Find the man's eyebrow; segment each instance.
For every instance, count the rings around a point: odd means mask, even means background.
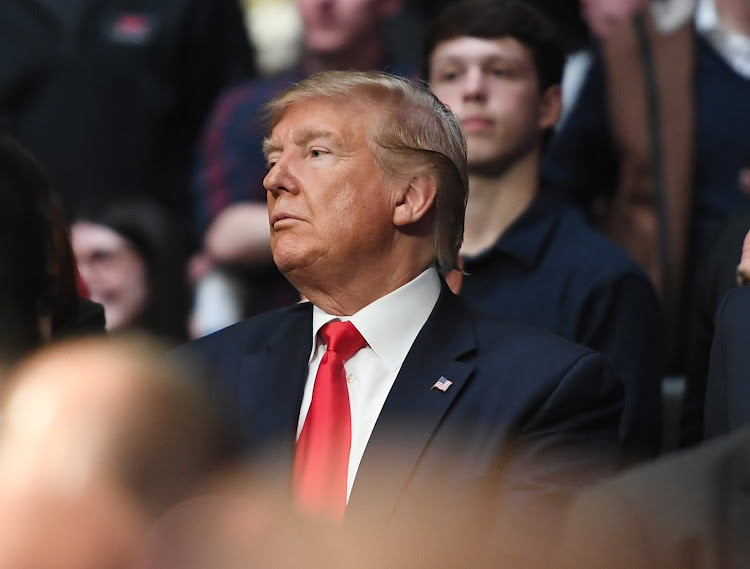
[[[462,55],[453,54],[432,59],[434,63],[439,63],[443,65],[463,65],[477,60],[482,64],[488,64],[505,63],[509,64],[520,65],[519,58],[511,54],[489,54],[479,56],[473,59]]]
[[[303,127],[294,131],[291,136],[292,143],[298,146],[303,146],[313,140],[320,139],[326,139],[338,144],[343,142],[342,137],[333,130],[313,127]],[[282,151],[282,144],[270,138],[264,138],[262,145],[263,154],[267,158],[273,152]]]
[[[262,146],[263,155],[267,159],[270,154],[275,151],[281,151],[281,145],[277,142],[268,137],[263,139]]]

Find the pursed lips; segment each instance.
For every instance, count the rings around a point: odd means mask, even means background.
[[[299,221],[301,219],[289,213],[283,212],[273,212],[270,217],[269,220],[271,227],[275,227],[275,225],[279,222],[287,220],[295,220]]]

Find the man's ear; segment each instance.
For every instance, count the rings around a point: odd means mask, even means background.
[[[559,84],[548,87],[542,96],[540,106],[539,125],[539,129],[543,131],[554,127],[560,118],[562,106],[562,94],[561,87]]]
[[[395,226],[401,227],[415,223],[424,218],[432,207],[435,201],[437,192],[437,184],[433,175],[426,173],[414,175],[409,181],[408,184],[401,189],[396,202],[393,217],[393,222]]]

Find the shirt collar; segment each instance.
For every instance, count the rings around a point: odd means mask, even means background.
[[[750,79],[750,37],[728,30],[721,20],[717,11],[714,0],[699,0],[695,15],[695,24],[697,33],[706,40],[735,72],[745,79]]]
[[[312,331],[313,337],[313,347],[310,357],[311,362],[317,346],[316,340],[321,327],[332,320],[351,321],[361,333],[369,346],[386,366],[394,370],[400,368],[419,332],[426,322],[436,303],[441,291],[441,280],[435,267],[430,267],[413,280],[385,296],[373,302],[350,317],[340,317],[329,314],[316,306],[313,307]]]
[[[563,206],[559,201],[544,192],[540,192],[525,211],[511,224],[492,247],[486,251],[474,257],[466,259],[467,272],[471,273],[470,266],[475,263],[480,264],[485,260],[489,260],[499,253],[511,257],[521,264],[526,268],[532,268],[537,264],[545,249],[550,235],[558,223],[559,211]]]

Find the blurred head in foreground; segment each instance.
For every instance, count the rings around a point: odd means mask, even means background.
[[[153,355],[160,351],[142,338],[118,339],[101,338],[59,343],[26,360],[13,374],[3,401],[0,429],[0,525],[4,533],[0,545],[0,567],[19,569],[111,569],[130,567],[142,537],[154,518],[182,497],[222,456],[222,431],[207,402],[187,374]]]
[[[371,506],[388,498],[387,480],[402,457],[400,448],[392,447],[378,451],[379,476],[368,485],[360,503],[365,515],[350,518],[342,525],[301,512],[295,505],[284,478],[273,467],[257,462],[237,465],[212,477],[187,500],[174,507],[155,524],[135,569],[273,568],[278,569],[383,569],[447,569],[462,566],[481,553],[489,522],[477,506],[497,497],[489,487],[475,487],[445,492],[446,480],[426,480],[424,490],[407,497],[414,507],[391,518],[385,527],[370,517]],[[445,531],[445,538],[436,539],[435,531]],[[521,524],[524,514],[520,513],[516,517]]]

